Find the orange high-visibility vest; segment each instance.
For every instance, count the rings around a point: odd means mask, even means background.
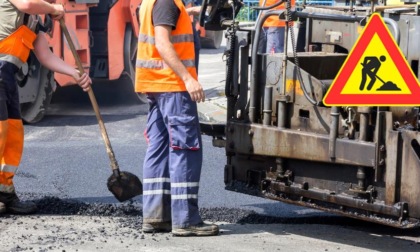
[[[181,78],[164,62],[155,45],[155,36],[154,27],[152,23],[152,13],[155,0],[143,1],[140,10],[140,28],[138,42],[138,46],[136,66],[136,75],[135,92],[171,92],[186,91],[185,85]],[[176,29],[173,29],[171,33],[171,41],[179,58],[190,74],[197,80],[197,75],[195,65],[195,61],[194,40],[190,17],[189,17],[181,0],[174,0],[174,2],[180,10],[180,15],[176,25]]]
[[[4,54],[12,56],[18,58],[22,63],[26,62],[29,56],[30,52],[33,48],[33,43],[37,36],[33,31],[26,26],[22,25],[15,31],[6,38],[0,41],[0,54]]]
[[[281,20],[276,16],[269,16],[265,22],[264,21],[263,27],[284,27],[286,24],[287,23],[283,20]],[[266,0],[264,7],[270,6],[279,1],[277,0]],[[281,5],[275,8],[269,10],[278,10],[285,9],[286,5],[286,2]],[[259,4],[262,8],[264,1],[264,0],[259,0]],[[291,6],[294,7],[295,5],[295,0],[291,0]]]

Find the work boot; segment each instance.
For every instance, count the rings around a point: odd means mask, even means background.
[[[191,236],[211,236],[218,235],[219,233],[219,229],[217,225],[213,224],[212,224],[201,223],[197,225],[184,228],[173,229],[171,233],[175,236],[184,236],[182,237]]]
[[[5,211],[6,213],[6,207],[1,201],[0,204],[0,214],[4,213]]]
[[[143,223],[143,225],[142,229],[144,233],[149,233],[166,232],[170,232],[172,229],[171,222],[162,222],[158,223]]]
[[[8,213],[17,214],[31,214],[36,212],[37,211],[37,207],[35,203],[28,201],[21,201],[15,193],[6,193],[0,192],[0,202],[1,202],[6,206],[6,210]]]

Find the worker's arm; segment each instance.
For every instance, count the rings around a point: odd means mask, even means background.
[[[190,15],[197,16],[199,15],[201,10],[201,6],[193,6],[195,7],[190,7],[186,8],[186,10],[189,16]]]
[[[178,56],[170,39],[172,28],[171,26],[160,25],[154,27],[155,33],[155,39],[156,47],[159,53],[165,62],[184,82],[187,90],[190,95],[192,100],[198,102],[204,101],[205,97],[203,89],[200,83],[196,80],[195,80],[182,63]]]
[[[88,91],[92,82],[89,76],[85,73],[81,76],[79,75],[79,71],[73,67],[66,63],[60,58],[55,55],[50,49],[46,38],[44,33],[40,32],[37,37],[34,43],[34,52],[37,58],[41,64],[52,71],[64,74],[72,77],[76,82],[84,91]]]
[[[56,2],[54,1],[48,0],[50,1],[38,0],[7,0],[10,2],[20,11],[29,14],[48,14],[52,15],[54,19],[58,19],[62,17],[64,14],[64,9],[62,5],[61,4],[49,3],[52,2]]]

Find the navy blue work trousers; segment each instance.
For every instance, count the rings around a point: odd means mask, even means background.
[[[15,119],[21,119],[20,107],[19,98],[18,88],[15,77],[15,74],[18,70],[17,66],[11,63],[4,61],[0,61],[0,120]]]
[[[198,193],[202,162],[202,144],[196,103],[192,101],[188,92],[169,92],[167,93],[148,93],[149,109],[147,127],[145,134],[148,141],[148,145],[143,168],[143,219],[144,223],[172,222],[172,228],[183,228],[199,224],[202,220],[199,214],[198,203]]]

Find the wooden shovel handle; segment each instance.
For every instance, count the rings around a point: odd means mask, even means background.
[[[105,143],[106,148],[109,158],[111,162],[111,167],[113,171],[120,170],[113,151],[111,145],[104,123],[102,119],[96,99],[91,87],[88,91],[88,94],[98,122],[102,137]],[[62,17],[59,21],[61,29],[67,41],[69,47],[73,55],[77,65],[80,77],[84,73],[84,69],[79,56],[77,52],[73,42],[63,18]]]

